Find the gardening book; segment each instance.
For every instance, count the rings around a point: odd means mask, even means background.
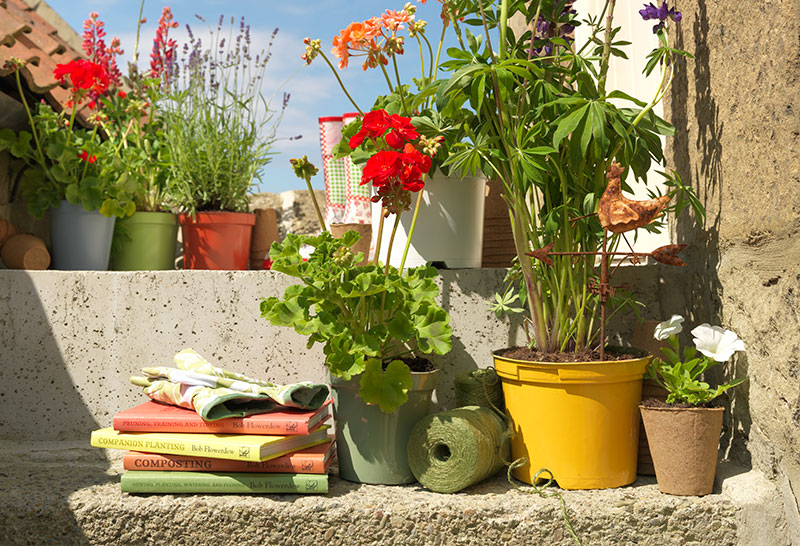
[[[126,471],[121,478],[121,491],[131,493],[276,493],[301,494],[328,493],[328,474],[235,473],[144,471]]]
[[[193,410],[153,401],[149,401],[135,407],[120,412],[114,416],[113,425],[114,430],[129,432],[168,432],[191,433],[244,434],[290,435],[304,435],[310,433],[330,417],[329,401],[318,409],[311,411],[288,408],[284,410],[244,417],[235,417],[212,421],[205,421]]]
[[[173,455],[128,451],[123,458],[123,466],[125,470],[136,471],[148,470],[153,471],[233,472],[289,473],[326,474],[332,461],[332,455],[334,451],[334,443],[330,441],[319,445],[262,462],[240,461],[187,456],[183,455]]]
[[[109,427],[91,432],[91,445],[95,447],[114,449],[126,449],[147,452],[206,457],[218,459],[228,459],[259,462],[274,458],[329,441],[328,433],[329,425],[323,425],[315,431],[307,435],[279,436],[257,435],[175,433],[157,432],[121,432]]]

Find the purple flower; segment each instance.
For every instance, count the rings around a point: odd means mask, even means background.
[[[675,22],[680,22],[682,19],[682,14],[673,8],[668,8],[666,0],[657,8],[653,3],[645,4],[643,9],[639,10],[639,14],[642,16],[643,20],[658,20],[659,22],[653,28],[653,32],[656,33],[665,27],[665,22],[668,18]]]

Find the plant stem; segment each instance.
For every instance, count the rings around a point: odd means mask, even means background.
[[[501,2],[499,26],[499,58],[502,62],[506,57],[506,42],[507,30],[508,8],[508,0],[502,0]],[[488,31],[487,33],[487,41],[488,39]]]
[[[411,116],[411,112],[406,101],[405,93],[404,92],[399,73],[399,71],[396,59],[396,55],[392,54],[392,61],[396,79],[397,81],[397,90],[400,97],[404,112],[406,116]]]
[[[381,216],[379,222],[379,226],[377,238],[376,243],[374,261],[374,265],[378,266],[381,245],[382,241],[382,237],[385,218],[385,209],[382,207],[380,212]]]
[[[392,250],[393,244],[400,220],[400,214],[398,213],[395,220],[389,242],[389,245],[387,249],[387,253],[385,267],[385,274],[388,274],[391,254]]]
[[[15,77],[20,96],[21,101],[25,109],[31,127],[31,131],[36,145],[37,153],[38,151],[40,165],[45,172],[47,172],[46,163],[43,152],[41,148],[41,143],[36,128],[33,117],[26,99],[25,98],[23,89],[21,85],[20,72],[19,67],[15,71]]]
[[[320,50],[319,53],[331,69],[339,84],[341,88],[347,97],[359,113],[363,115],[363,111],[359,107],[352,97],[348,92],[341,79],[336,69],[331,63],[325,54]]]
[[[610,54],[613,26],[613,16],[616,0],[608,0],[608,10],[606,20],[605,36],[603,53],[598,81],[598,90],[601,95],[605,95],[605,88],[610,59]]]
[[[433,67],[433,73],[431,81],[435,81],[438,74],[438,69],[440,56],[442,49],[444,40],[446,33],[446,25],[443,24],[442,32],[437,50],[435,64]]]
[[[328,231],[325,224],[315,193],[313,189],[310,181],[310,177],[306,177],[305,181],[312,200],[317,217],[323,232]]]
[[[423,190],[419,191],[412,218],[412,222],[407,237],[406,243],[401,261],[399,268],[402,273],[410,246],[411,241],[414,231],[421,205]]]
[[[142,22],[142,17],[144,4],[144,0],[141,0],[140,7],[137,21],[136,34],[134,48],[132,58],[132,63],[138,73],[138,50],[140,34],[140,30]]]

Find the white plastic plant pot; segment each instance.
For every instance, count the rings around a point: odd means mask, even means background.
[[[481,267],[483,235],[483,223],[486,179],[482,176],[461,179],[456,176],[445,176],[437,170],[426,182],[419,214],[404,267],[414,267],[431,262],[452,269]],[[418,194],[412,194],[411,210],[403,213],[392,248],[390,264],[399,268],[413,217],[413,210]],[[380,262],[385,262],[394,218],[391,214],[385,221],[379,258]],[[380,203],[372,203],[372,249],[376,247],[381,210]]]

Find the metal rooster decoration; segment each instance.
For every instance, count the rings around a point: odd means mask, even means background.
[[[659,262],[667,265],[682,266],[687,265],[677,254],[686,247],[685,243],[662,246],[648,253],[636,252],[608,252],[608,231],[619,235],[645,226],[656,220],[666,207],[670,199],[669,195],[643,201],[632,200],[622,195],[621,175],[625,171],[619,163],[612,163],[606,175],[609,182],[599,202],[597,215],[604,232],[601,252],[552,252],[553,243],[526,253],[548,265],[554,265],[550,255],[572,256],[585,259],[589,256],[601,256],[599,282],[592,282],[590,289],[597,294],[601,307],[600,342],[600,359],[605,360],[605,342],[606,304],[609,297],[613,297],[616,287],[611,286],[610,278],[619,266],[627,259],[633,264],[638,264],[641,257],[650,257]],[[613,271],[609,271],[609,256],[623,256]]]

